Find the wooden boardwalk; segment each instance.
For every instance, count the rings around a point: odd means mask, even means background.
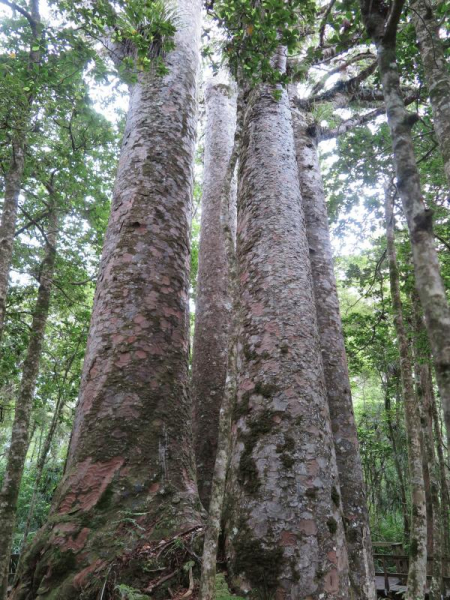
[[[406,554],[401,543],[390,543],[378,542],[373,544],[375,550],[374,555],[377,594],[379,598],[402,598],[407,589],[407,578],[409,558]],[[450,600],[450,561],[448,557],[444,557],[442,562],[443,572],[443,586],[445,590],[444,600]],[[428,560],[427,577],[428,581],[425,598],[428,599],[428,586],[431,580],[433,556],[428,556]],[[379,548],[386,548],[385,552],[381,553],[376,551]]]

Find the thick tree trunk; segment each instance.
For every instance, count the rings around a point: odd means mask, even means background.
[[[420,440],[420,419],[418,403],[415,395],[412,365],[409,347],[409,342],[403,322],[403,308],[400,293],[400,288],[394,237],[394,226],[393,205],[389,189],[386,189],[385,206],[387,249],[389,264],[390,286],[395,327],[400,357],[400,364],[406,429],[408,445],[408,458],[411,492],[412,517],[411,522],[410,554],[408,576],[408,588],[406,594],[406,600],[417,600],[425,596],[425,591],[427,568],[427,528],[426,503]]]
[[[388,122],[392,138],[398,189],[407,221],[412,249],[416,284],[423,309],[435,367],[437,382],[441,397],[447,432],[447,442],[450,443],[450,310],[440,270],[434,239],[432,221],[432,211],[426,207],[422,196],[411,130],[418,117],[406,110],[400,86],[399,73],[396,58],[396,22],[399,18],[403,0],[393,3],[393,11],[386,21],[386,6],[382,0],[361,0],[362,15],[368,32],[376,44],[379,70],[385,101]]]
[[[30,422],[35,387],[38,375],[46,324],[49,312],[53,276],[55,263],[57,232],[58,227],[56,211],[54,207],[50,213],[45,254],[41,267],[41,272],[38,293],[33,315],[30,338],[23,367],[21,385],[15,408],[15,413],[6,468],[0,495],[0,538],[2,542],[0,546],[0,572],[3,576],[0,581],[0,596],[2,600],[6,597],[10,556],[15,524],[15,519],[20,485],[29,444]]]
[[[325,378],[340,484],[349,562],[349,569],[352,598],[360,600],[376,600],[375,578],[365,488],[353,409],[334,269],[325,197],[317,152],[316,141],[310,134],[305,116],[293,107],[292,111],[295,143],[300,186],[304,209],[319,332]]]
[[[227,356],[226,377],[219,417],[216,457],[211,489],[208,517],[205,533],[204,545],[202,559],[202,569],[199,593],[199,600],[215,600],[215,585],[218,544],[221,528],[227,476],[231,452],[232,437],[231,432],[238,382],[238,374],[237,363],[241,312],[235,243],[236,205],[236,197],[234,184],[234,177],[240,145],[240,126],[238,125],[235,132],[233,148],[229,159],[220,194],[220,219],[225,246],[228,276],[228,293],[232,307],[227,338]],[[220,112],[214,116],[220,121]]]
[[[165,58],[169,73],[160,77],[153,69],[142,73],[132,89],[111,214],[103,250],[79,398],[65,475],[56,495],[49,521],[32,542],[13,599],[57,598],[63,600],[82,597],[87,599],[112,596],[115,585],[126,584],[150,593],[156,585],[160,594],[170,582],[168,571],[171,553],[164,550],[153,554],[157,575],[148,572],[146,553],[164,540],[169,546],[174,537],[197,529],[201,522],[192,439],[191,404],[188,392],[188,345],[189,237],[197,108],[197,82],[201,6],[198,0],[177,0],[175,47]]]
[[[348,563],[342,519],[339,484],[323,375],[303,211],[301,201],[288,94],[280,89],[281,99],[275,99],[273,87],[261,85],[248,94],[243,123],[238,188],[237,256],[241,289],[242,327],[240,339],[239,382],[234,430],[235,440],[225,509],[228,557],[234,583],[242,590],[252,589],[258,595],[289,600],[314,599],[348,599]]]
[[[228,266],[221,220],[221,197],[233,144],[236,121],[236,95],[231,86],[214,82],[208,83],[205,90],[206,112],[206,130],[201,225],[195,326],[193,350],[192,375],[195,444],[199,492],[203,505],[207,508],[209,504],[217,444],[219,413],[223,398],[227,365],[227,338],[230,316],[230,302],[228,286]]]
[[[443,159],[445,172],[450,185],[450,75],[447,62],[445,57],[443,44],[439,34],[440,25],[433,12],[433,3],[423,0],[414,0],[410,6],[410,15],[415,28],[423,66],[425,79],[428,89],[431,106],[433,114],[434,127],[437,139]]]

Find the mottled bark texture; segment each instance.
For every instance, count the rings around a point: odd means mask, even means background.
[[[390,189],[386,189],[385,200],[385,207],[387,250],[389,265],[390,287],[395,327],[400,359],[400,366],[408,450],[408,462],[411,492],[411,505],[412,509],[408,584],[405,600],[417,600],[425,597],[425,590],[427,570],[427,525],[426,502],[420,438],[421,428],[419,408],[414,388],[412,358],[410,353],[409,342],[403,319],[403,309],[400,291],[399,275],[396,256],[395,243],[393,205]]]
[[[114,572],[115,583],[125,583],[142,590],[151,578],[143,559],[132,560],[130,555],[144,543],[166,539],[199,525],[200,517],[191,426],[191,405],[188,393],[188,331],[189,237],[197,106],[197,77],[201,2],[190,0],[177,0],[175,47],[165,58],[169,73],[161,77],[152,70],[141,73],[133,86],[95,298],[80,393],[65,475],[57,491],[48,522],[32,541],[13,599],[54,599],[97,598],[103,585],[108,590],[108,573]]]
[[[427,510],[428,554],[433,556],[432,567],[432,577],[429,594],[431,600],[440,600],[443,589],[442,575],[443,533],[448,525],[445,516],[448,509],[441,505],[445,495],[440,488],[441,481],[439,463],[436,456],[433,423],[433,416],[435,401],[433,391],[433,383],[431,373],[429,351],[426,342],[427,338],[422,316],[422,312],[417,292],[414,290],[412,296],[413,329],[415,336],[415,343],[414,348],[416,389],[421,408],[422,436],[422,446],[424,469],[428,471]]]
[[[239,358],[239,381],[233,433],[234,442],[225,510],[228,560],[234,584],[242,590],[252,589],[255,596],[291,600],[348,599],[348,565],[340,502],[340,492],[321,360],[304,218],[299,184],[289,103],[286,91],[279,90],[281,98],[276,100],[273,87],[262,85],[248,93],[243,123],[238,180],[237,254],[241,295],[242,317]]]
[[[204,156],[204,179],[203,186],[198,278],[192,370],[192,384],[194,415],[193,419],[199,493],[204,506],[208,508],[215,461],[220,407],[223,398],[227,365],[227,337],[231,308],[228,286],[228,265],[221,216],[221,198],[233,145],[236,122],[236,93],[229,85],[209,81],[205,90],[206,116],[206,130]]]
[[[344,523],[349,561],[349,571],[351,587],[351,597],[360,600],[376,600],[375,578],[365,488],[353,409],[335,276],[325,197],[317,151],[316,140],[308,125],[305,115],[293,106],[292,113],[298,171],[306,223],[306,229],[309,251],[326,388],[339,475]]]
[[[450,442],[450,310],[440,270],[434,239],[431,210],[427,208],[422,195],[411,130],[418,117],[406,110],[400,86],[399,72],[396,57],[396,31],[403,4],[402,0],[394,1],[389,15],[384,0],[360,0],[362,15],[368,34],[373,40],[376,46],[379,70],[384,95],[388,121],[392,140],[398,190],[407,222],[412,249],[416,285],[424,312],[425,320],[433,356],[437,382],[443,406],[447,433],[447,442]]]
[[[6,468],[0,493],[0,600],[6,599],[11,548],[15,526],[18,495],[29,444],[30,422],[35,388],[38,375],[46,324],[49,312],[56,253],[57,227],[57,217],[55,209],[50,212],[45,253],[41,266],[38,292],[31,325],[30,338],[23,366],[21,384],[15,407],[15,412],[8,455]]]
[[[424,75],[428,90],[432,110],[435,133],[443,159],[446,176],[450,185],[450,74],[444,52],[444,46],[439,34],[440,25],[434,13],[434,4],[429,0],[414,0],[410,6],[410,16],[415,28],[418,43],[424,71]]]
[[[227,354],[226,377],[218,423],[217,450],[211,488],[208,516],[205,533],[202,560],[202,568],[199,595],[199,600],[214,600],[215,596],[217,551],[222,522],[222,517],[232,440],[231,432],[233,415],[236,400],[238,371],[237,366],[238,346],[241,312],[235,243],[236,205],[236,190],[234,184],[234,176],[240,145],[240,126],[236,127],[233,147],[220,193],[220,218],[225,246],[228,276],[228,295],[232,306],[227,338]]]
[[[15,228],[16,226],[19,197],[23,181],[25,167],[26,143],[27,139],[26,135],[29,125],[31,110],[34,99],[33,94],[28,94],[23,101],[23,106],[17,108],[18,117],[14,123],[14,129],[11,140],[9,166],[4,176],[4,194],[0,227],[0,343],[1,341],[4,327],[7,296],[9,284],[9,274],[13,252]],[[39,47],[39,38],[41,34],[41,21],[38,0],[31,0],[28,15],[28,21],[30,26],[31,34],[28,69],[33,76],[41,59],[41,53]]]

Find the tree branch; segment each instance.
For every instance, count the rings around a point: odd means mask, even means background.
[[[389,14],[387,19],[384,33],[383,38],[384,43],[392,45],[395,44],[397,32],[398,25],[402,12],[406,0],[393,0]]]
[[[9,0],[0,0],[0,4],[3,4],[8,7],[12,10],[19,13],[27,19],[34,33],[36,32],[37,25],[38,25],[37,21],[33,18],[31,14],[19,5]]]

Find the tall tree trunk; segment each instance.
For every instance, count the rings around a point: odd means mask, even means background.
[[[243,123],[238,183],[237,257],[241,289],[242,329],[240,337],[239,382],[234,430],[235,440],[230,469],[230,480],[225,508],[228,558],[234,582],[242,590],[252,589],[259,596],[292,599],[348,599],[348,563],[340,504],[339,484],[324,383],[303,211],[301,200],[289,103],[286,91],[279,89],[280,99],[275,99],[273,87],[261,84],[248,94]]]
[[[352,402],[349,378],[336,284],[325,197],[315,139],[309,132],[306,117],[293,107],[292,111],[295,143],[300,186],[304,209],[319,332],[328,402],[338,468],[349,561],[349,570],[352,598],[360,600],[376,600],[375,578],[365,488]]]
[[[15,124],[15,130],[12,134],[11,147],[11,155],[9,167],[5,175],[5,189],[0,226],[0,343],[3,335],[10,270],[14,244],[14,238],[17,216],[19,195],[22,187],[25,163],[26,132],[29,124],[31,109],[34,99],[33,95],[29,94],[24,101],[24,106],[20,109],[20,116]],[[31,0],[28,15],[31,33],[31,37],[29,57],[29,72],[33,78],[35,70],[41,59],[41,53],[39,49],[39,38],[41,34],[41,21],[38,0]]]
[[[404,0],[393,2],[389,16],[383,0],[360,0],[363,19],[368,33],[376,45],[379,70],[393,145],[397,184],[408,226],[412,250],[416,284],[424,312],[425,320],[432,351],[437,381],[443,405],[447,434],[447,440],[450,444],[450,310],[440,270],[434,239],[432,221],[432,211],[426,207],[422,195],[411,130],[418,117],[406,110],[400,86],[399,72],[396,57],[396,31]]]
[[[405,596],[406,600],[417,600],[425,597],[425,592],[427,569],[427,530],[426,503],[420,440],[420,420],[418,403],[415,395],[412,366],[408,339],[404,325],[402,304],[394,238],[394,227],[393,204],[389,189],[385,191],[385,207],[387,250],[389,265],[390,285],[395,327],[400,357],[400,365],[408,449],[408,458],[411,492],[412,517],[411,522],[410,555],[408,575],[408,588]]]
[[[445,488],[442,484],[439,461],[436,456],[435,447],[435,440],[439,445],[439,436],[434,437],[433,418],[435,401],[431,371],[429,366],[430,358],[428,349],[424,343],[427,338],[422,316],[421,305],[416,291],[412,293],[413,322],[416,342],[415,347],[415,368],[418,396],[422,405],[422,421],[423,443],[430,481],[431,522],[432,536],[432,580],[430,588],[430,600],[440,600],[443,583],[442,579],[443,571],[442,557],[445,537],[448,533],[448,520],[445,515],[448,507]]]
[[[221,527],[227,477],[231,452],[232,437],[231,433],[238,381],[238,371],[237,364],[241,311],[235,242],[236,206],[235,188],[233,184],[240,144],[240,124],[237,123],[232,152],[229,159],[220,194],[220,218],[225,245],[228,275],[228,295],[232,304],[227,340],[227,358],[226,377],[219,419],[216,457],[211,489],[208,517],[206,527],[202,560],[202,569],[199,593],[199,600],[215,600],[215,581],[218,544]],[[222,121],[220,117],[221,110],[215,114],[216,126]]]
[[[433,12],[434,4],[427,0],[414,0],[410,6],[411,19],[414,25],[418,42],[433,115],[434,127],[437,139],[443,159],[445,172],[450,185],[450,75],[447,62],[445,57],[443,44],[439,34],[440,25]]]
[[[448,468],[445,461],[440,420],[432,383],[432,373],[429,367],[428,380],[431,383],[429,391],[431,402],[431,407],[436,445],[439,469],[439,476],[441,495],[441,506],[442,516],[441,514],[443,536],[442,547],[445,556],[450,556],[450,495],[447,474]]]
[[[50,212],[45,253],[41,268],[38,293],[33,315],[29,342],[23,367],[21,385],[15,408],[15,413],[6,468],[0,495],[0,537],[2,541],[0,548],[0,599],[6,598],[11,548],[15,526],[17,503],[22,476],[29,444],[30,422],[35,388],[38,375],[46,324],[49,312],[53,276],[55,263],[57,232],[58,227],[56,210],[54,206]]]
[[[201,522],[192,439],[191,404],[188,389],[188,336],[189,239],[197,110],[197,82],[201,6],[198,0],[177,0],[175,20],[177,29],[174,49],[164,58],[169,72],[161,77],[154,68],[140,74],[132,89],[110,218],[102,257],[76,415],[65,474],[57,491],[48,524],[38,533],[24,561],[24,567],[12,597],[16,599],[48,599],[97,598],[99,594],[113,594],[114,585],[123,584],[150,592],[156,584],[160,593],[164,583],[147,571],[145,548],[197,529]],[[157,568],[169,567],[167,554],[162,548]],[[171,583],[164,571],[159,571],[167,586]]]
[[[200,242],[195,326],[193,352],[192,375],[195,444],[199,492],[203,505],[207,508],[209,504],[217,444],[219,413],[223,398],[227,365],[227,338],[230,316],[230,300],[228,290],[228,265],[221,219],[221,205],[222,191],[232,150],[236,123],[236,95],[231,86],[210,81],[205,89],[206,113],[206,132]]]
[[[385,412],[388,428],[387,435],[392,445],[394,465],[396,472],[400,488],[400,494],[402,503],[403,525],[404,542],[408,542],[410,537],[410,520],[405,481],[402,466],[399,459],[399,452],[396,439],[398,438],[392,421],[392,415],[391,400],[388,389],[385,390]]]

